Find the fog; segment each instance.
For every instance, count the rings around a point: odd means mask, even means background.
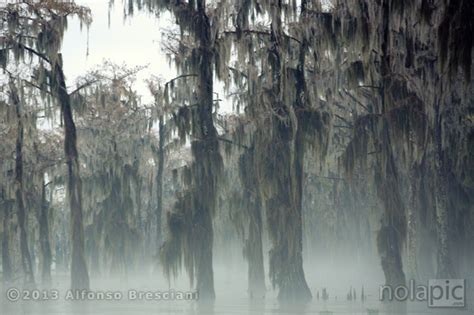
[[[137,271],[128,273],[125,277],[112,275],[91,277],[91,291],[96,295],[92,297],[82,296],[78,293],[72,298],[67,296],[69,290],[69,278],[67,274],[53,272],[53,282],[50,287],[37,286],[42,295],[55,290],[59,291],[59,299],[52,301],[9,301],[6,297],[7,287],[3,287],[0,303],[2,314],[32,314],[38,315],[61,314],[183,314],[233,314],[237,315],[254,314],[355,314],[411,314],[415,315],[428,314],[453,315],[472,314],[470,307],[453,310],[428,307],[427,301],[401,303],[393,301],[384,303],[379,300],[380,286],[384,284],[384,277],[377,257],[366,257],[357,261],[353,255],[342,256],[335,262],[323,257],[308,257],[304,264],[307,280],[313,295],[313,300],[308,303],[282,303],[277,300],[277,292],[266,279],[267,291],[264,299],[250,299],[247,290],[247,264],[240,254],[241,248],[235,247],[216,251],[216,259],[214,267],[216,298],[215,302],[192,300],[167,299],[154,296],[145,297],[147,292],[175,292],[195,292],[190,284],[189,279],[185,274],[169,281],[162,275],[159,267],[145,266]],[[117,300],[93,300],[106,292],[122,294]],[[356,291],[352,301],[347,300],[351,289]],[[323,288],[327,291],[329,298],[323,299]],[[365,299],[360,299],[363,286]],[[465,294],[472,297],[472,288]],[[33,293],[33,288],[24,289]],[[417,281],[416,285],[425,284]],[[144,293],[140,299],[139,292]]]
[[[229,0],[99,0],[55,1],[11,0],[0,4],[0,283],[0,315],[91,314],[309,314],[423,314],[456,315],[474,314],[474,118],[473,44],[472,1],[433,1]]]

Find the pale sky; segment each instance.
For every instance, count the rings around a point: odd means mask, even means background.
[[[133,16],[124,20],[122,1],[117,0],[114,8],[110,13],[110,28],[108,23],[109,9],[109,0],[76,0],[76,3],[87,6],[92,10],[93,22],[88,32],[85,26],[81,31],[79,21],[75,18],[69,20],[68,30],[65,35],[62,49],[64,62],[64,67],[69,86],[73,86],[77,77],[83,75],[89,70],[93,69],[104,60],[109,60],[118,64],[125,63],[132,67],[150,64],[148,68],[138,74],[136,85],[139,92],[145,96],[144,102],[149,100],[146,86],[143,80],[153,75],[163,77],[166,81],[176,76],[176,70],[170,66],[160,44],[161,33],[164,31],[163,27],[170,28],[173,24],[169,14],[162,14],[159,19],[155,16],[144,12],[136,12]],[[87,44],[90,48],[87,56]]]
[[[142,12],[135,10],[133,17],[128,17],[124,21],[123,0],[115,0],[115,6],[110,12],[110,28],[109,24],[109,0],[75,0],[77,4],[88,6],[92,10],[93,20],[88,32],[86,26],[81,30],[79,21],[75,18],[69,20],[68,30],[65,35],[62,49],[65,73],[68,81],[68,86],[73,86],[77,77],[83,75],[107,59],[118,64],[125,63],[131,67],[149,65],[149,67],[138,74],[135,87],[143,97],[143,102],[148,103],[152,101],[144,81],[152,75],[163,78],[166,82],[178,75],[176,69],[171,65],[164,52],[160,43],[162,32],[178,27],[169,12],[162,12],[159,17],[144,11]],[[233,112],[231,102],[225,98],[222,83],[215,81],[215,91],[219,93],[219,98],[224,100],[219,107],[219,113],[228,113]],[[89,48],[89,54],[87,54],[87,44]]]

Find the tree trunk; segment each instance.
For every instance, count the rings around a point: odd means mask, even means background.
[[[281,94],[284,89],[283,81],[286,74],[284,59],[280,45],[282,40],[283,32],[281,17],[281,2],[277,5],[272,8],[272,29],[271,36],[272,44],[269,50],[273,81],[272,93],[274,97],[272,106],[275,112],[287,119],[283,121],[280,117],[273,118],[272,134],[265,144],[264,152],[266,156],[265,171],[270,178],[271,191],[268,202],[267,217],[269,229],[269,233],[273,246],[270,252],[270,276],[274,285],[278,286],[279,290],[278,299],[286,301],[303,301],[310,300],[312,296],[306,281],[303,268],[302,245],[302,203],[303,157],[304,150],[302,134],[298,129],[294,104],[283,104],[284,98]]]
[[[194,182],[196,186],[194,190],[195,207],[193,216],[194,226],[194,234],[197,243],[194,250],[196,265],[196,276],[197,280],[196,287],[199,292],[200,299],[207,300],[215,299],[213,268],[213,230],[212,219],[215,212],[218,173],[222,163],[218,148],[217,132],[214,125],[212,112],[213,108],[213,58],[210,21],[205,11],[205,0],[197,0],[196,33],[199,44],[198,84],[197,89],[198,96],[197,123],[193,131],[194,140],[191,145],[194,158]]]
[[[51,284],[51,269],[52,257],[50,241],[49,220],[49,207],[48,203],[46,199],[46,185],[44,182],[42,185],[41,202],[39,218],[39,234],[40,244],[42,259],[42,279],[44,284]]]
[[[131,171],[131,185],[132,183],[135,191],[136,191],[135,196],[136,215],[136,219],[134,222],[134,227],[138,227],[139,234],[140,236],[138,241],[133,240],[131,243],[134,249],[132,255],[135,257],[130,257],[130,260],[134,268],[140,267],[136,260],[138,259],[139,262],[143,262],[146,256],[145,237],[142,209],[142,193],[143,181],[139,173],[139,164],[137,160],[133,164]],[[157,256],[159,256],[159,251]]]
[[[256,206],[251,209],[249,225],[249,235],[246,248],[247,249],[248,271],[248,285],[249,297],[258,299],[265,297],[266,290],[265,281],[265,277],[263,257],[262,232],[262,220],[261,207]]]
[[[408,230],[407,235],[407,254],[408,274],[411,279],[418,280],[417,259],[418,237],[417,233],[418,225],[418,218],[417,211],[418,209],[416,199],[419,192],[417,188],[418,187],[416,179],[419,172],[413,168],[412,169],[409,174],[408,191],[408,201],[407,214],[408,218],[407,227]]]
[[[377,162],[377,178],[376,183],[377,193],[384,207],[384,213],[382,218],[381,227],[377,236],[377,245],[381,259],[382,268],[388,285],[396,285],[405,284],[406,281],[402,263],[402,251],[404,238],[406,237],[406,217],[405,210],[398,185],[398,172],[396,166],[392,147],[388,121],[382,120],[382,134],[374,135],[378,140],[376,145],[381,152]],[[379,89],[381,104],[380,113],[385,114],[390,104],[387,101],[388,88],[391,77],[390,40],[390,21],[391,7],[390,0],[382,0],[382,39],[381,48],[382,52],[381,73],[381,85]]]
[[[270,254],[270,276],[274,285],[278,286],[279,290],[278,299],[284,301],[311,300],[311,294],[304,275],[302,251],[302,216],[300,204],[300,193],[298,189],[301,174],[294,155],[295,147],[294,141],[285,141],[281,139],[291,131],[287,130],[269,144],[275,152],[283,152],[278,156],[267,156],[267,160],[271,162],[266,172],[274,172],[278,170],[278,175],[273,184],[276,189],[268,200],[267,207],[267,216],[270,238],[273,244]]]
[[[303,191],[304,169],[305,143],[303,125],[305,121],[302,115],[305,115],[304,110],[307,106],[307,89],[305,73],[306,59],[306,53],[308,46],[307,40],[304,38],[300,44],[299,59],[298,66],[296,72],[296,81],[297,97],[295,105],[295,111],[299,111],[300,114],[295,114],[298,121],[298,126],[294,142],[294,155],[295,153],[294,163],[296,184],[296,192],[294,193],[295,199],[297,216],[295,217],[297,228],[297,237],[298,252],[295,261],[298,265],[297,269],[300,274],[296,277],[299,279],[300,294],[303,296],[296,299],[310,300],[312,296],[306,281],[303,268],[303,259],[302,255],[303,249],[303,224],[302,220],[303,210]],[[302,0],[301,5],[301,10],[300,19],[303,20],[306,18],[307,0]]]
[[[252,148],[244,152],[239,161],[240,176],[242,184],[244,190],[243,195],[243,209],[248,217],[248,237],[245,241],[244,250],[244,256],[248,262],[248,291],[250,298],[260,299],[265,297],[266,289],[263,256],[262,233],[262,199],[256,172],[255,155],[255,150]]]
[[[99,243],[100,236],[93,236],[92,238],[91,236],[90,254],[91,274],[93,276],[100,276],[101,272],[100,256]],[[98,235],[95,232],[94,235]]]
[[[389,159],[384,163],[378,161],[380,168],[377,173],[378,180],[376,182],[378,195],[384,208],[380,229],[377,236],[377,245],[381,261],[382,268],[384,273],[387,285],[404,285],[406,282],[405,275],[403,270],[402,257],[403,242],[406,234],[406,224],[405,209],[403,204],[398,186],[398,174],[395,168],[395,163],[391,152],[385,152]],[[387,138],[383,138],[385,149],[392,151],[386,147],[391,145]]]
[[[27,224],[27,216],[25,207],[24,194],[23,171],[23,153],[24,131],[20,100],[18,94],[15,84],[10,80],[10,97],[12,102],[16,109],[17,123],[16,153],[15,158],[15,195],[16,201],[18,222],[20,230],[20,239],[21,261],[26,284],[34,286],[34,278],[32,262],[28,245]]]
[[[165,132],[164,117],[160,114],[159,121],[159,135],[158,160],[158,168],[156,177],[157,189],[156,193],[157,195],[156,221],[157,229],[157,245],[158,251],[162,244],[162,223],[163,201],[163,184],[164,162],[164,154]]]
[[[71,289],[89,289],[89,279],[84,250],[84,233],[83,220],[82,197],[82,185],[79,171],[80,167],[78,158],[76,129],[71,106],[70,97],[67,91],[62,65],[61,55],[59,55],[58,60],[54,66],[55,83],[56,93],[61,107],[63,118],[65,135],[64,146],[68,172],[67,189],[67,193],[69,201],[71,214],[71,238],[72,248],[71,271]]]
[[[264,298],[266,293],[265,276],[263,253],[262,234],[262,213],[263,205],[256,165],[255,152],[256,141],[254,140],[252,145],[252,149],[245,151],[241,158],[240,175],[245,189],[244,196],[244,201],[248,202],[244,206],[248,209],[249,223],[248,239],[245,246],[245,255],[248,261],[248,290],[250,298]],[[251,77],[251,72],[256,65],[254,53],[250,53],[249,58],[249,62],[248,77]],[[248,92],[248,96],[255,107],[255,95],[253,95],[253,87],[249,85],[254,83],[249,83]],[[251,40],[249,43],[249,51],[253,52],[254,46]],[[246,1],[242,6],[247,9],[250,5],[250,1]],[[248,29],[247,21],[243,18],[243,28]]]
[[[447,175],[448,169],[446,158],[443,149],[443,138],[442,140],[443,121],[441,113],[440,105],[439,102],[436,106],[435,127],[435,148],[436,192],[435,198],[437,225],[438,246],[437,259],[437,277],[441,279],[448,278],[453,278],[457,275],[453,264],[452,241],[452,218],[449,217],[448,212],[448,196],[447,187],[449,179]]]
[[[3,282],[7,283],[12,280],[13,276],[12,270],[12,266],[10,253],[11,235],[11,218],[12,214],[11,207],[12,209],[11,202],[7,201],[5,197],[4,202],[3,228],[2,235],[2,262]]]

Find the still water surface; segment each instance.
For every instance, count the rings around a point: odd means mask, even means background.
[[[55,277],[53,283],[50,288],[37,288],[41,292],[50,292],[55,289],[59,295],[56,300],[42,301],[8,301],[7,292],[11,286],[1,288],[0,307],[0,314],[13,315],[80,315],[97,314],[101,315],[130,314],[137,315],[141,314],[186,315],[221,315],[257,315],[314,314],[323,315],[350,314],[359,315],[363,314],[380,315],[404,314],[423,315],[431,314],[440,315],[470,315],[474,314],[469,308],[469,302],[467,307],[463,309],[440,309],[428,308],[426,302],[410,303],[403,305],[396,305],[392,303],[382,303],[378,301],[378,289],[366,287],[367,301],[347,301],[344,289],[335,287],[328,289],[331,297],[326,301],[316,299],[318,288],[312,288],[314,297],[311,302],[303,305],[283,305],[276,300],[276,292],[269,287],[269,292],[264,300],[250,300],[245,293],[245,277],[228,275],[226,281],[216,282],[216,288],[217,300],[212,304],[204,304],[203,302],[170,300],[129,300],[129,290],[140,292],[160,291],[187,292],[189,288],[189,283],[183,279],[169,284],[166,280],[158,276],[136,276],[131,279],[91,279],[93,292],[119,292],[122,297],[111,301],[73,301],[66,299],[68,278],[64,275]]]

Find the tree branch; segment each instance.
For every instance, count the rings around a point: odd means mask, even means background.
[[[369,112],[369,109],[364,105],[350,93],[345,89],[343,89],[344,93],[346,94],[354,101],[368,112]]]
[[[78,87],[73,91],[68,95],[72,96],[76,93],[85,88],[95,83],[100,81],[100,79],[97,79],[93,80],[86,82]]]
[[[238,143],[232,141],[223,137],[218,137],[217,139],[220,141],[228,143],[234,145],[241,147],[245,149],[251,149],[251,148],[245,145]]]
[[[172,79],[165,83],[165,86],[167,86],[175,81],[179,79],[190,77],[196,77],[199,75],[195,74],[183,74],[185,75],[180,75]]]
[[[32,82],[27,80],[23,80],[26,84],[31,86],[50,95],[51,95],[53,94],[49,91],[43,88],[38,85],[37,85]]]

